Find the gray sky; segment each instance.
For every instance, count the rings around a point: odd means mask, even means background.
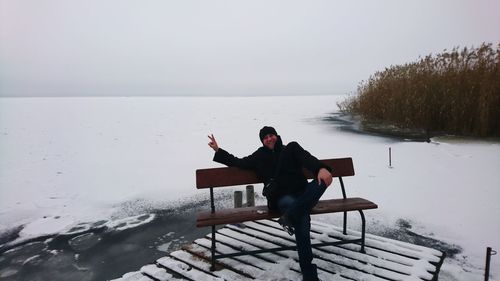
[[[90,95],[123,96],[172,95],[252,95],[339,94],[353,92],[361,80],[365,80],[376,71],[391,65],[414,61],[422,56],[458,46],[477,46],[484,41],[497,45],[500,41],[500,0],[493,0],[335,1],[276,1],[268,0],[236,1],[183,0],[177,1],[153,0],[149,1],[125,0],[0,0],[0,96],[81,96]]]

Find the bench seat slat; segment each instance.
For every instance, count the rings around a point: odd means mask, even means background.
[[[268,210],[267,206],[256,206],[254,207],[247,207],[232,209],[224,209],[218,210],[214,213],[207,211],[200,212],[197,216],[197,227],[203,227],[215,225],[219,225],[266,219],[276,218],[280,216],[278,212]],[[379,208],[376,204],[366,199],[354,197],[355,198],[322,200],[312,209],[311,214],[333,213],[338,212],[372,209]]]

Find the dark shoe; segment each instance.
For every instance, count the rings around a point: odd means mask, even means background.
[[[287,233],[291,236],[295,235],[294,234],[294,228],[290,223],[286,216],[284,215],[278,219],[278,222]]]

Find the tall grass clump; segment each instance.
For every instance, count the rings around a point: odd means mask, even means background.
[[[376,121],[407,129],[422,129],[430,133],[436,132],[472,136],[500,136],[500,43],[494,48],[491,43],[484,43],[478,47],[460,49],[456,47],[450,51],[444,50],[441,54],[424,56],[415,62],[390,67],[376,73],[367,80],[360,83],[355,95],[338,104],[342,111],[359,115],[365,121]]]

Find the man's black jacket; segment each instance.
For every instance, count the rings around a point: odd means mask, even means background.
[[[236,167],[253,170],[258,174],[265,185],[273,178],[277,184],[277,191],[275,198],[268,198],[271,207],[275,208],[277,199],[284,195],[299,195],[303,193],[307,184],[307,180],[303,173],[302,168],[304,167],[312,172],[316,176],[321,168],[325,168],[331,172],[330,168],[322,163],[315,157],[305,150],[296,142],[291,142],[285,146],[282,145],[281,139],[278,135],[278,140],[273,151],[263,145],[250,155],[242,158],[236,157],[223,149],[219,148],[214,156],[213,161],[232,167]]]

